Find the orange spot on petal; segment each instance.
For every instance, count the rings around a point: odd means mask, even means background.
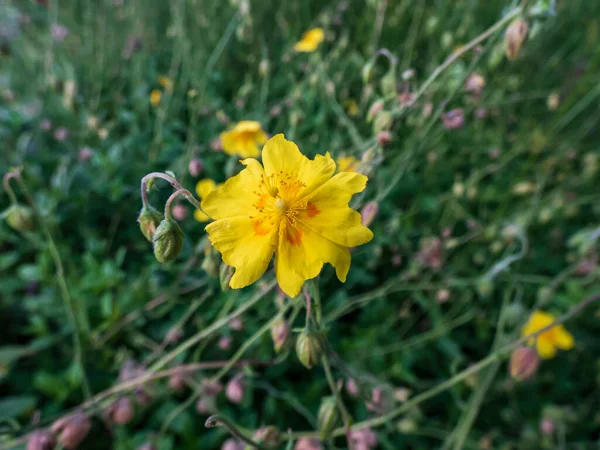
[[[265,236],[269,234],[271,230],[271,228],[269,227],[261,221],[260,220],[256,220],[253,224],[253,231],[256,236]]]
[[[306,211],[309,218],[312,218],[321,213],[321,212],[317,207],[317,206],[312,203],[309,203],[308,202]]]
[[[296,228],[288,227],[286,231],[286,240],[291,243],[291,244],[296,246],[301,244],[302,240],[302,233],[300,229]]]

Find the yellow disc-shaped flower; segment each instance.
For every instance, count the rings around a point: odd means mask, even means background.
[[[210,193],[216,189],[217,185],[214,180],[207,178],[199,181],[196,185],[196,192],[201,200],[207,197]],[[194,217],[196,221],[203,222],[208,222],[212,219],[202,211],[197,209],[194,212]]]
[[[320,28],[315,28],[305,32],[302,36],[301,40],[295,44],[294,49],[297,52],[312,52],[316,50],[321,42],[324,40],[324,31]]]
[[[548,359],[554,357],[557,349],[566,350],[570,350],[574,345],[574,337],[565,329],[563,325],[557,325],[531,339],[528,344],[532,345],[535,343],[537,352],[541,358]],[[521,336],[526,337],[550,325],[555,322],[555,317],[548,313],[541,311],[534,311],[528,321],[522,329]]]
[[[228,131],[221,133],[220,137],[224,152],[231,154],[237,154],[243,157],[258,157],[260,153],[259,146],[265,143],[267,139],[267,135],[262,129],[260,123],[255,121],[241,121]]]
[[[367,177],[356,173],[344,172],[333,176],[337,165],[328,154],[316,156],[312,161],[301,154],[296,145],[280,134],[267,141],[263,150],[263,166],[256,159],[246,159],[242,161],[246,168],[209,194],[202,202],[202,210],[216,221],[206,227],[211,243],[222,255],[224,262],[237,269],[230,282],[230,288],[242,288],[256,281],[266,270],[274,254],[276,276],[281,289],[292,298],[298,295],[305,280],[317,277],[324,263],[332,264],[340,281],[345,282],[351,260],[349,248],[364,244],[372,239],[373,233],[361,224],[361,215],[347,206],[351,197],[366,187]]]

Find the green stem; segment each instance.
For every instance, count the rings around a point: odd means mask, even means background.
[[[14,177],[19,184],[27,200],[34,212],[41,226],[44,235],[48,243],[48,247],[55,265],[58,284],[70,324],[73,330],[73,340],[74,360],[75,364],[79,366],[82,374],[82,388],[84,396],[88,401],[91,397],[91,392],[85,370],[81,339],[81,334],[75,313],[73,302],[64,273],[64,268],[59,251],[53,238],[49,228],[22,178],[20,172],[12,172]]]
[[[220,415],[213,415],[208,418],[205,423],[205,427],[210,428],[219,426],[223,426],[233,435],[247,444],[255,448],[263,450],[267,450],[267,448],[256,442],[246,436],[230,421],[224,417]]]
[[[3,178],[3,185],[10,199],[12,205],[14,205],[18,204],[18,202],[15,194],[10,185],[10,179],[19,177],[18,176],[18,172],[8,172]]]
[[[344,424],[344,428],[348,447],[349,450],[352,450],[352,446],[350,432],[350,423],[351,421],[349,413],[344,404],[340,393],[336,386],[333,376],[328,358],[327,351],[325,351],[321,359],[322,365],[323,365],[328,383],[332,392],[335,397],[337,406],[342,414]]]

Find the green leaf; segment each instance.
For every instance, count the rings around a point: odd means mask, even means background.
[[[0,399],[0,421],[15,418],[34,409],[37,401],[35,397],[27,396],[23,396],[19,397],[7,397],[3,399]]]

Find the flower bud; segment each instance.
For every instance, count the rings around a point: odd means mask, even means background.
[[[523,381],[532,377],[537,370],[540,361],[536,351],[530,347],[521,347],[514,350],[511,356],[509,367],[511,377],[517,381]]]
[[[133,419],[134,415],[134,410],[133,405],[129,397],[123,397],[118,400],[110,407],[109,416],[115,424],[127,424]]]
[[[30,436],[27,443],[26,450],[51,450],[55,447],[54,436],[50,431],[46,430],[35,430]]]
[[[142,233],[148,241],[152,242],[155,232],[163,218],[162,214],[152,206],[148,205],[148,206],[143,207],[138,218],[138,222],[140,225],[140,229]]]
[[[279,319],[272,325],[271,330],[271,336],[273,341],[274,347],[275,352],[279,353],[286,345],[288,343],[290,335],[290,327],[288,323],[285,319]]]
[[[268,448],[278,448],[281,444],[281,435],[279,431],[276,427],[272,426],[268,426],[258,429],[254,434],[252,440]],[[252,447],[246,446],[246,449],[248,450]]]
[[[517,18],[507,27],[504,37],[504,44],[506,57],[510,60],[514,60],[516,59],[523,44],[526,39],[528,30],[528,25],[526,21],[521,18]]]
[[[244,450],[244,445],[241,441],[231,438],[226,440],[223,444],[221,448],[221,450]]]
[[[385,76],[384,75],[380,81],[380,86],[385,98],[391,98],[396,97],[397,93],[396,74],[395,65],[392,66]]]
[[[363,68],[361,73],[362,75],[362,79],[364,84],[368,84],[371,80],[375,61],[374,60],[370,60]]]
[[[160,224],[156,230],[152,240],[154,248],[154,253],[157,260],[162,263],[166,263],[175,259],[179,254],[183,246],[184,235],[178,224],[172,220],[165,219]]]
[[[457,108],[446,113],[442,115],[443,124],[445,129],[458,129],[464,127],[464,112],[462,108]]]
[[[361,211],[361,221],[363,226],[368,227],[372,223],[376,216],[378,212],[379,208],[377,202],[367,202],[363,207]]]
[[[31,208],[19,204],[15,204],[10,207],[4,214],[4,215],[9,226],[13,229],[17,231],[22,232],[32,231],[35,225],[34,220],[34,214]]]
[[[321,338],[318,333],[304,329],[299,335],[296,342],[296,351],[299,361],[308,369],[312,369],[317,364],[318,364],[323,351]]]
[[[233,338],[230,336],[223,336],[219,339],[218,343],[218,347],[222,350],[226,350],[230,349],[233,341]]]
[[[206,397],[198,400],[196,404],[196,411],[200,414],[204,415],[208,415],[216,409],[216,402],[214,397]]]
[[[232,277],[233,277],[234,271],[232,267],[228,265],[223,262],[220,267],[219,273],[220,285],[223,292],[230,290],[229,283]]]
[[[91,422],[89,418],[85,413],[80,411],[69,417],[57,420],[52,427],[52,431],[56,433],[60,431],[59,442],[64,448],[70,450],[76,449],[86,438],[91,428]]]
[[[171,328],[170,328],[167,333],[165,339],[167,343],[171,344],[175,344],[180,341],[184,334],[181,328],[175,326]]]
[[[171,390],[175,392],[179,392],[183,390],[184,389],[186,384],[185,381],[184,376],[180,373],[175,373],[169,377],[168,385]]]
[[[201,160],[197,158],[192,158],[194,159],[191,159],[188,165],[188,170],[191,176],[194,177],[198,177],[202,171],[203,169],[203,164]]]
[[[148,442],[139,447],[138,448],[137,450],[157,450],[157,447],[152,444]]]
[[[235,404],[239,404],[242,402],[245,391],[245,387],[242,374],[238,374],[228,382],[226,386],[225,393],[228,400]]]
[[[350,378],[348,379],[347,379],[345,384],[346,392],[352,397],[357,397],[359,394],[359,390],[357,385],[354,379]]]
[[[335,429],[340,418],[339,410],[338,410],[335,396],[330,396],[322,399],[318,414],[318,426],[320,433],[321,440],[326,440],[334,429]]]
[[[384,130],[379,132],[377,136],[377,140],[378,144],[382,147],[384,147],[390,143],[391,141],[391,135],[390,131],[386,130]]]
[[[186,219],[188,215],[188,211],[186,207],[181,204],[177,204],[172,207],[171,211],[173,216],[176,220],[184,220]]]
[[[393,117],[389,111],[382,111],[377,114],[373,123],[373,130],[374,134],[378,134],[382,131],[386,130],[390,128],[393,122]]]
[[[84,147],[79,150],[78,156],[78,160],[83,163],[83,162],[87,162],[90,158],[91,159],[94,154],[93,150],[88,147]]]
[[[319,440],[314,438],[308,438],[304,437],[299,439],[294,447],[294,450],[322,450],[322,448],[321,444]]]
[[[231,319],[229,323],[229,327],[230,329],[235,331],[239,331],[243,330],[244,326],[242,319],[238,317],[235,317]]]
[[[374,102],[370,107],[367,114],[367,120],[368,122],[372,122],[375,117],[383,110],[384,106],[384,100],[380,99]]]

